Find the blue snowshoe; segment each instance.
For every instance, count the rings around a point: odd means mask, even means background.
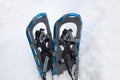
[[[78,71],[79,61],[79,57],[80,41],[81,35],[82,23],[81,18],[79,14],[72,13],[68,13],[70,14],[67,14],[62,17],[56,22],[54,26],[53,45],[53,52],[52,65],[53,63],[52,72],[53,76],[56,75],[61,75],[59,74],[63,73],[63,71],[67,70],[69,75],[70,75],[71,79],[72,80],[78,80],[78,73],[79,69]],[[60,30],[63,24],[65,24],[66,23],[72,23],[76,24],[77,29],[76,34],[76,35],[74,38],[72,34],[73,30],[71,30],[75,27],[68,29],[65,28],[62,33],[62,35],[60,35]],[[73,65],[75,65],[75,69],[73,73],[72,71],[73,71],[72,69]]]
[[[31,20],[31,21],[26,30],[26,34],[30,45],[30,47],[32,51],[36,64],[41,77],[42,77],[42,80],[46,80],[46,76],[47,70],[48,72],[51,68],[52,66],[51,62],[52,64],[51,60],[52,62],[52,50],[51,52],[52,48],[52,38],[50,29],[48,21],[47,16],[45,13],[41,13],[37,15]],[[33,31],[34,27],[39,23],[44,23],[46,27],[46,28],[43,27],[36,31],[35,30],[35,34],[33,34]],[[45,28],[47,33],[46,35],[45,33]]]

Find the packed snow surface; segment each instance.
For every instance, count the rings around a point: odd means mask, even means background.
[[[77,13],[81,15],[83,23],[81,42],[80,55],[79,54],[80,59],[79,66],[79,80],[119,80],[120,78],[120,25],[120,13],[119,9],[120,5],[120,1],[118,0],[66,0],[0,0],[0,80],[41,80],[41,79],[37,70],[33,56],[27,40],[25,31],[30,21],[33,17],[39,13],[46,12],[49,19],[50,26],[51,30],[52,33],[53,31],[53,27],[55,22],[62,16],[67,13]],[[54,76],[56,80],[70,80],[70,78],[66,70],[64,73],[59,76]],[[51,76],[50,71],[47,76],[47,80],[51,80]]]

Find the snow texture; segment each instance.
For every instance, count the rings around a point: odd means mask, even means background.
[[[41,79],[37,70],[34,59],[27,40],[25,32],[28,25],[30,21],[35,15],[39,13],[46,12],[48,16],[51,30],[53,33],[53,27],[55,22],[63,15],[70,12],[75,12],[80,14],[82,18],[83,24],[82,34],[81,41],[80,59],[79,66],[79,80],[119,80],[120,78],[120,53],[120,35],[119,37],[120,31],[120,23],[119,25],[120,17],[120,13],[119,9],[120,5],[120,1],[118,0],[65,0],[0,0],[0,80],[41,80]],[[67,72],[65,71],[62,75],[58,76],[55,76],[55,80],[70,80],[70,78]],[[48,80],[51,80],[51,76],[50,71],[47,76]]]

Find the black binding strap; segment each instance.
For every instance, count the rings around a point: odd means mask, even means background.
[[[68,72],[72,80],[73,80],[72,74],[69,68],[68,62],[67,61],[67,57],[65,56],[63,56],[64,61]]]

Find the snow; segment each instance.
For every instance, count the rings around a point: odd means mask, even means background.
[[[120,36],[119,38],[120,30],[120,26],[119,22],[120,17],[120,13],[119,9],[120,5],[120,1],[118,0],[73,0],[69,1],[61,0],[29,0],[0,0],[0,53],[0,80],[41,80],[34,61],[33,56],[28,43],[25,32],[27,26],[32,18],[37,14],[42,12],[46,12],[48,16],[52,32],[53,32],[53,26],[56,21],[57,20],[64,14],[71,12],[75,12],[80,14],[82,18],[83,24],[82,35],[81,40],[80,61],[79,72],[80,72],[79,76],[79,80],[119,80],[120,78],[120,53]],[[69,76],[67,72],[63,72],[65,73],[60,76],[55,76],[55,80],[70,80]],[[50,78],[50,74],[46,77]]]

